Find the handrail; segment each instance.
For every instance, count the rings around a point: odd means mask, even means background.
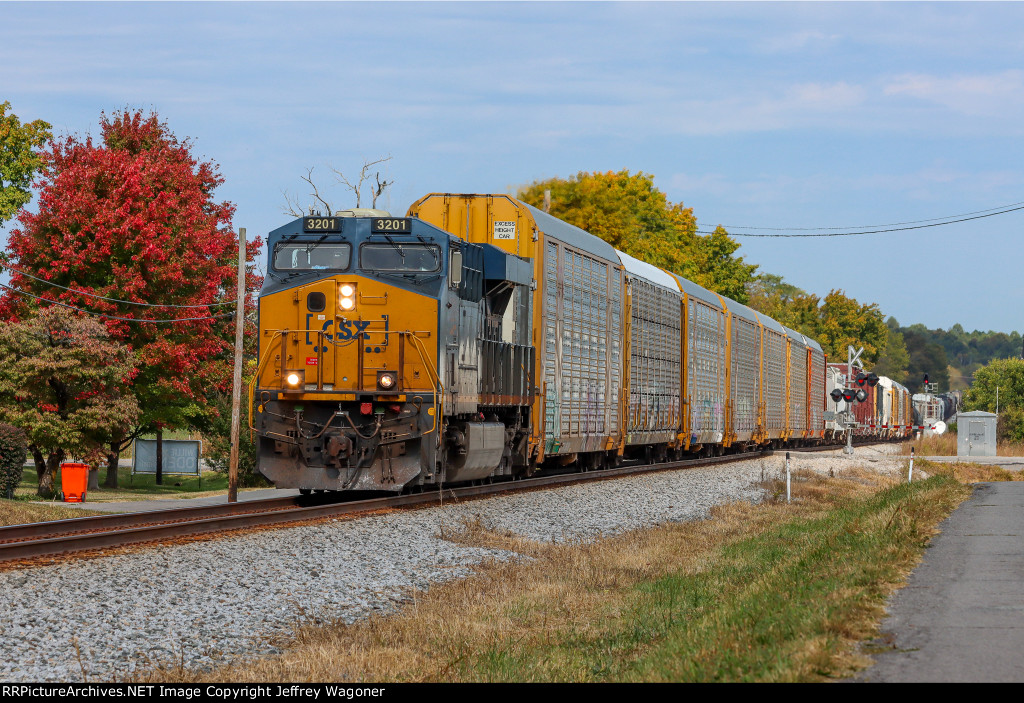
[[[433,377],[431,383],[436,383],[434,389],[434,422],[431,429],[423,434],[425,435],[436,431],[438,424],[438,413],[443,413],[444,389],[436,369],[430,361],[424,345],[413,332],[408,331],[400,332],[400,334],[408,336],[412,340],[417,351],[424,366]],[[438,398],[440,398],[440,409],[439,411]]]
[[[432,363],[421,340],[412,331],[390,330],[378,330],[374,333],[386,334],[398,334],[402,336],[407,336],[411,339],[423,365],[427,372],[434,391],[434,404],[435,408],[433,428],[423,434],[429,434],[436,431],[438,424],[438,411],[443,412],[444,388],[436,368]],[[248,424],[250,431],[255,431],[253,420],[253,404],[255,388],[260,379],[261,373],[269,357],[273,345],[277,338],[291,332],[300,333],[321,333],[322,330],[275,330],[248,386],[249,418]]]
[[[262,369],[268,357],[271,349],[276,338],[283,335],[283,331],[277,330],[271,338],[263,357],[258,363],[256,370],[252,379],[249,384],[248,392],[249,412],[249,416],[248,423],[250,431],[255,431],[253,420],[253,400],[255,385],[259,380]]]

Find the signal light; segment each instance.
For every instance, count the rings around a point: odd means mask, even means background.
[[[862,372],[858,373],[855,379],[855,382],[858,387],[863,388],[866,383],[868,378],[867,374]]]
[[[856,400],[859,402],[864,402],[867,398],[867,392],[862,389],[858,389],[856,392]]]
[[[867,382],[870,387],[876,386],[879,381],[879,377],[874,373],[870,373],[867,378]]]
[[[843,392],[840,388],[836,388],[831,391],[830,396],[833,400],[833,401],[837,403],[843,399]]]
[[[929,382],[929,375],[926,373],[924,376],[924,383],[926,386]]]
[[[850,403],[854,401],[856,397],[856,389],[844,389],[842,395],[843,399],[847,402]]]

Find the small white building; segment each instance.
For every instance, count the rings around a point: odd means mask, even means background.
[[[979,411],[959,412],[956,419],[957,425],[957,456],[997,456],[997,442],[996,438],[997,414]]]

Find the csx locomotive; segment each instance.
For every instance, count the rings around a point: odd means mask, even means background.
[[[615,466],[626,458],[656,461],[691,455],[720,454],[733,448],[817,443],[825,440],[826,359],[818,343],[747,307],[614,249],[610,244],[507,195],[430,194],[413,204],[404,218],[371,209],[300,218],[268,234],[269,264],[259,303],[259,365],[250,389],[261,473],[279,487],[329,491],[352,490],[394,491],[512,476],[569,465],[583,469]]]

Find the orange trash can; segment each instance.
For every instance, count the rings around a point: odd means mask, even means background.
[[[81,463],[66,462],[61,464],[61,484],[64,502],[84,502],[87,493],[89,465]]]

